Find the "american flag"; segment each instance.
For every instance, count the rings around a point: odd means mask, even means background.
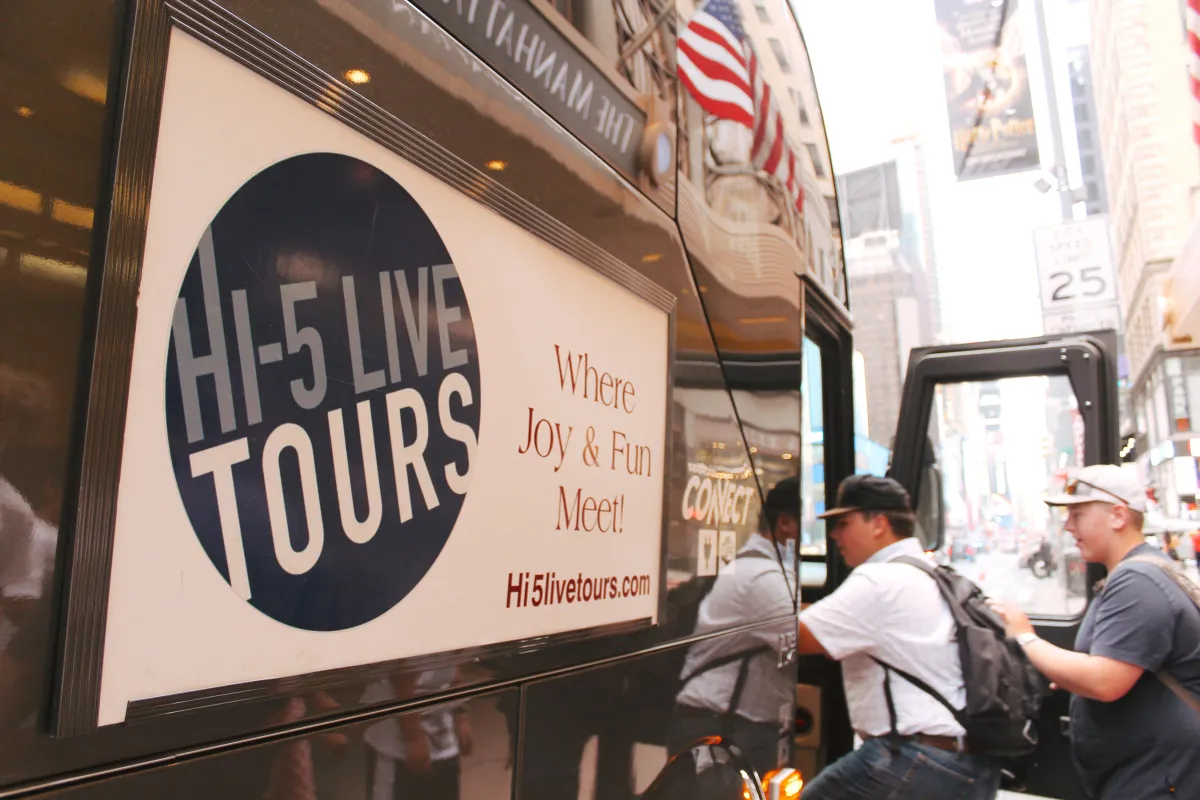
[[[689,93],[704,110],[717,118],[741,123],[752,130],[751,163],[758,169],[773,175],[784,184],[798,212],[803,211],[804,191],[795,153],[784,133],[783,120],[770,88],[763,77],[760,62],[746,35],[733,0],[707,0],[694,14],[679,37],[677,59],[679,79]]]
[[[1190,53],[1189,68],[1190,84],[1194,102],[1193,107],[1193,136],[1196,143],[1200,145],[1200,0],[1188,0],[1186,12],[1186,21],[1187,39]]]

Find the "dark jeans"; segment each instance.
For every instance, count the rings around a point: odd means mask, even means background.
[[[885,739],[869,739],[857,750],[839,760],[821,772],[803,790],[803,800],[938,800],[992,800],[997,794],[1001,778],[999,766],[981,757],[954,753],[902,739],[893,753]]]
[[[779,724],[755,722],[737,715],[728,723],[722,715],[713,712],[677,705],[667,735],[667,744],[670,755],[674,755],[682,751],[697,740],[709,736],[721,736],[735,743],[746,755],[760,775],[777,768],[781,735]]]

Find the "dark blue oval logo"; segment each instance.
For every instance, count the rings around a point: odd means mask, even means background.
[[[166,417],[172,462],[184,506],[201,546],[232,589],[255,608],[281,623],[308,630],[343,630],[370,621],[394,607],[420,582],[440,554],[457,520],[470,482],[480,422],[479,365],[469,306],[448,251],[427,215],[400,185],[372,165],[344,155],[324,153],[295,156],[261,171],[232,196],[205,231],[191,260],[175,306],[166,371]]]

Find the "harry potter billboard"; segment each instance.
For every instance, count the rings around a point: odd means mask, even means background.
[[[1016,0],[935,0],[956,178],[963,180],[989,177],[1039,168],[1040,164],[1024,46]]]

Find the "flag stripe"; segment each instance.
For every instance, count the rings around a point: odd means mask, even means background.
[[[706,58],[725,67],[741,76],[742,80],[748,83],[749,77],[745,58],[730,53],[724,45],[704,36],[695,35],[690,31],[680,38],[680,44],[687,44],[693,51],[701,54]]]
[[[723,44],[731,54],[740,59],[744,59],[744,46],[741,40],[720,20],[701,9],[692,19],[687,27],[688,31],[692,31]]]
[[[748,119],[747,126],[753,126],[754,110],[748,94],[735,85],[725,81],[714,79],[692,62],[685,53],[681,52],[677,54],[679,76],[687,81],[689,90],[703,106],[706,99],[710,98],[716,102],[728,104],[739,109],[739,117],[743,116]]]
[[[1187,42],[1190,53],[1188,68],[1190,81],[1190,88],[1193,98],[1193,138],[1200,147],[1200,0],[1188,0],[1186,15]]]
[[[697,51],[687,40],[680,40],[678,44],[678,52],[689,60],[689,68],[702,73],[715,81],[724,81],[731,84],[748,98],[751,93],[748,78],[745,72],[744,68],[739,71],[727,65],[714,60],[703,53]]]
[[[745,54],[741,47],[731,41],[721,32],[705,24],[689,24],[681,38],[706,41],[728,54],[730,60],[745,66]]]
[[[784,140],[782,119],[777,113],[774,114],[775,130],[775,135],[771,150],[764,168],[769,173],[774,173],[781,161],[783,153]]]
[[[747,127],[753,127],[753,113],[737,103],[718,99],[696,87],[687,73],[681,70],[679,74],[680,81],[701,107],[709,113],[719,118],[729,120],[743,124]]]

